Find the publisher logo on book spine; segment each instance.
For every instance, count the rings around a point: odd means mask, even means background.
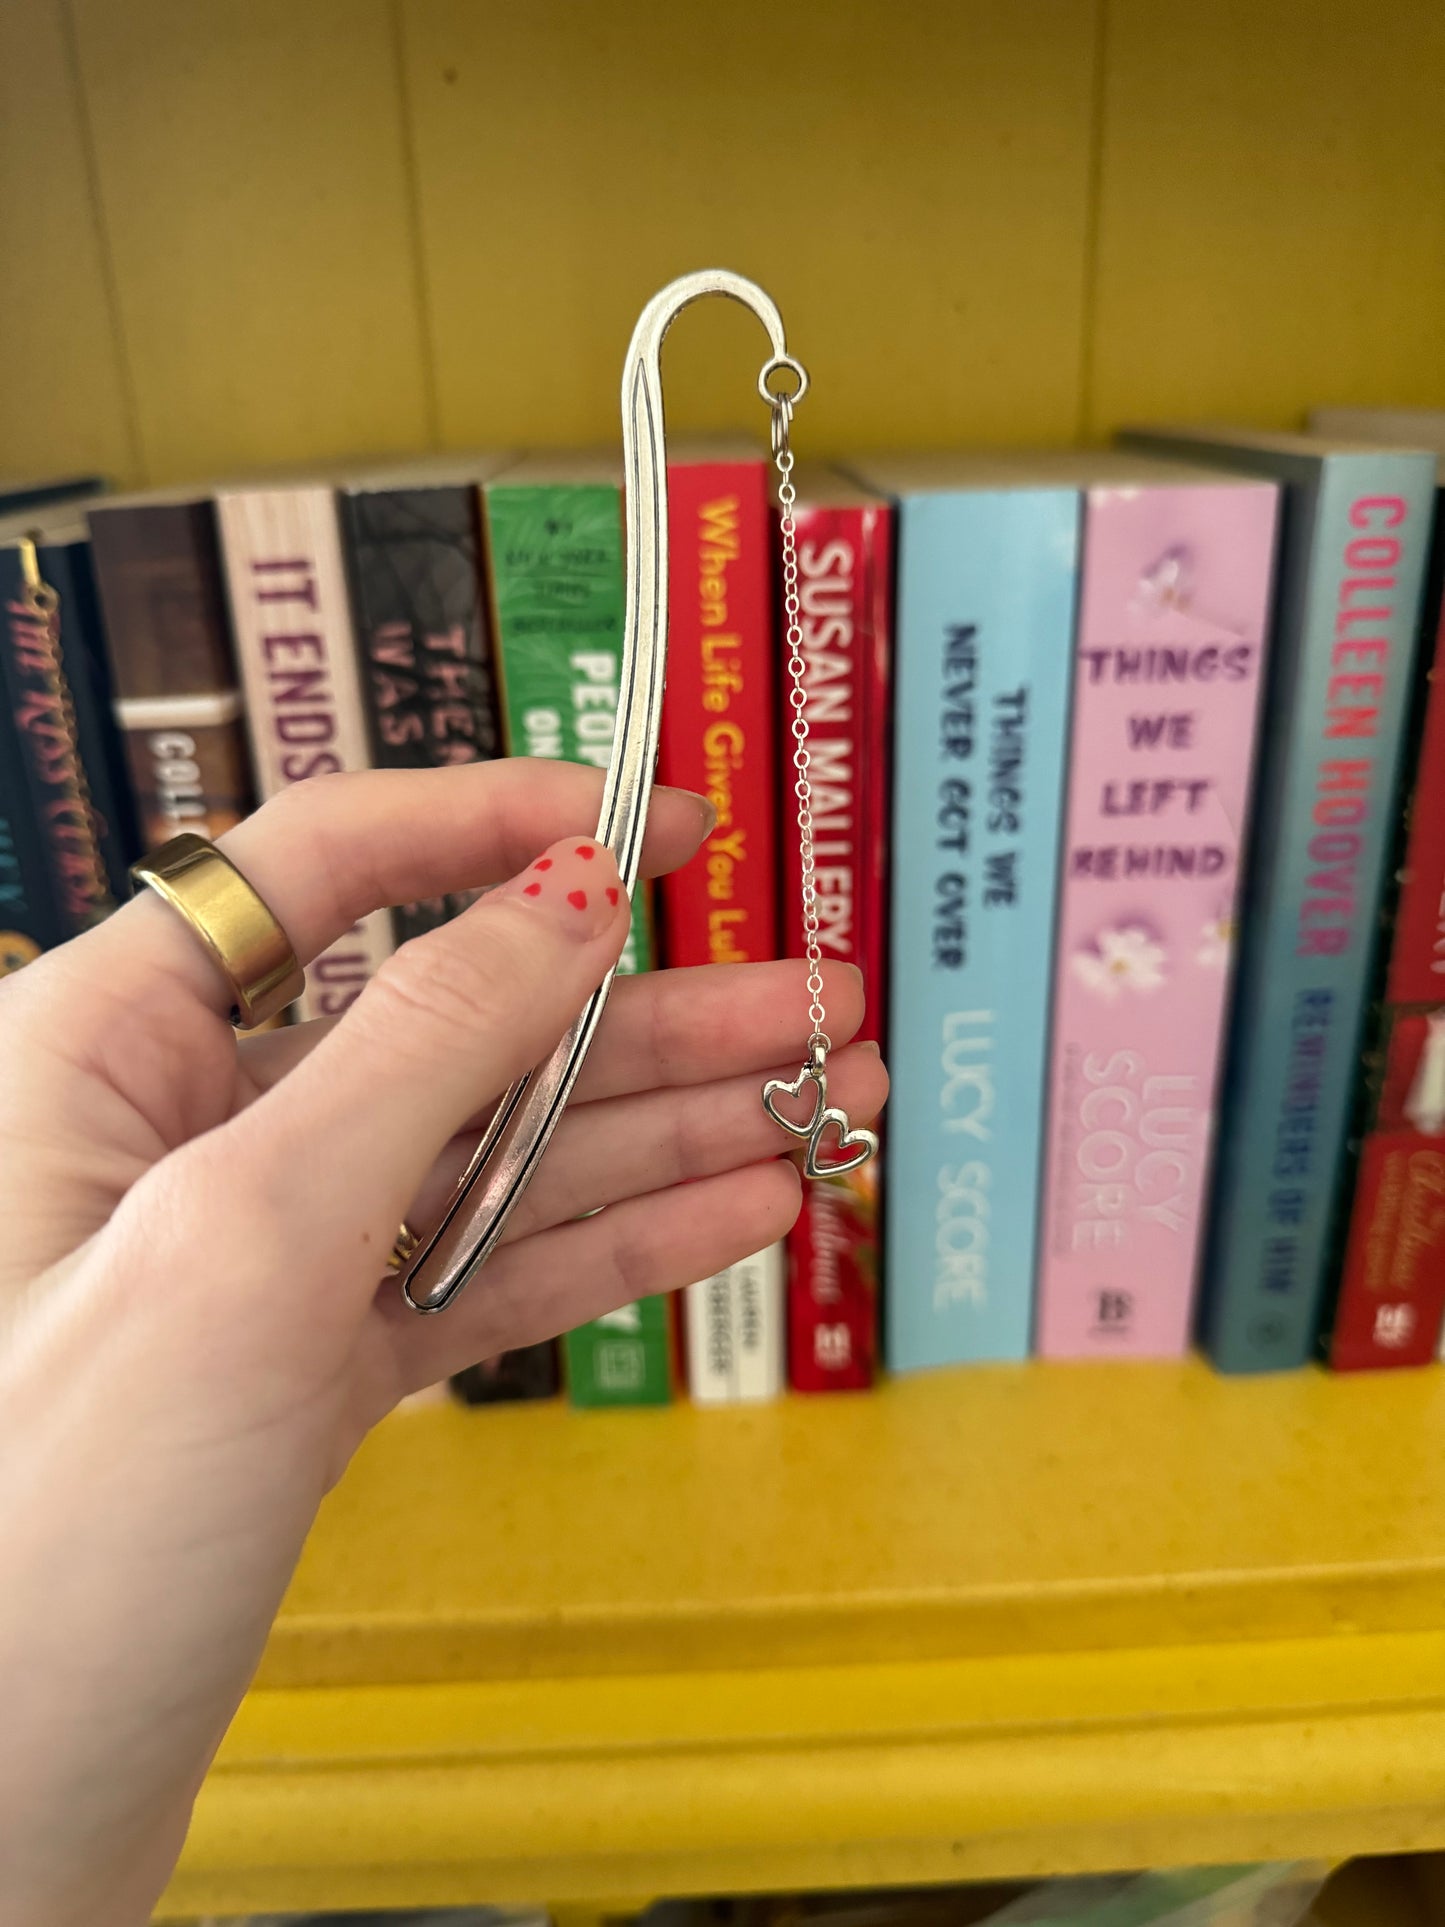
[[[1372,1332],[1373,1342],[1384,1349],[1399,1349],[1409,1345],[1415,1335],[1416,1317],[1415,1307],[1409,1302],[1381,1304],[1376,1308]]]
[[[1092,1294],[1094,1309],[1090,1335],[1106,1339],[1127,1337],[1132,1327],[1134,1314],[1134,1295],[1132,1291],[1109,1287],[1096,1289]]]

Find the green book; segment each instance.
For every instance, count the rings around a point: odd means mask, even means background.
[[[625,586],[620,465],[609,456],[531,457],[485,485],[484,494],[504,737],[508,753],[591,763],[605,769],[610,759],[618,703]],[[670,1339],[667,1301],[646,1300],[581,1327],[563,1340],[571,1401],[582,1406],[660,1404],[670,1398]],[[624,975],[652,968],[656,960],[648,888],[640,884],[634,893],[631,930],[617,970]]]
[[[578,1406],[630,1406],[667,1404],[671,1398],[670,1299],[664,1296],[641,1299],[567,1333],[563,1341],[570,1398]]]

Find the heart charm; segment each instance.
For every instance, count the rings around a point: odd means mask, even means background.
[[[819,1126],[826,1106],[826,1074],[818,1065],[805,1065],[795,1080],[769,1079],[762,1088],[762,1104],[769,1116],[786,1131],[800,1138],[811,1138]],[[804,1085],[812,1083],[814,1093],[811,1111],[805,1123],[795,1122],[780,1112],[775,1101],[781,1095],[797,1098],[802,1096]]]
[[[805,1158],[805,1174],[810,1179],[834,1177],[858,1168],[879,1150],[879,1139],[874,1132],[865,1128],[851,1129],[846,1113],[838,1108],[826,1108],[821,1113],[811,1134]],[[836,1126],[838,1134],[837,1150],[841,1154],[852,1151],[852,1155],[840,1156],[838,1160],[824,1164],[819,1161],[819,1154],[823,1137],[830,1126]]]

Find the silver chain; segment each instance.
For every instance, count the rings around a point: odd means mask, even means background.
[[[826,1033],[817,900],[807,700],[795,519],[796,490],[792,477],[794,461],[789,438],[795,396],[772,395],[772,449],[778,476],[787,669],[791,682],[789,697],[799,838],[802,916],[808,973],[810,1035],[809,1057],[817,1065],[832,1045]]]
[[[763,1108],[787,1133],[808,1142],[802,1170],[809,1179],[838,1179],[876,1155],[880,1145],[876,1131],[851,1127],[845,1110],[828,1100],[826,1059],[832,1047],[825,1029],[812,802],[810,735],[796,529],[796,493],[790,437],[793,410],[809,386],[805,369],[782,351],[763,367],[758,386],[771,409],[773,458],[778,472],[784,613],[800,860],[801,908],[808,972],[810,1034],[807,1055],[796,1079],[769,1078],[760,1090]],[[806,1086],[812,1093],[810,1114],[805,1121],[780,1108],[782,1099],[800,1099]],[[794,385],[784,394],[771,387],[772,376],[785,370]],[[838,1157],[822,1149],[829,1133],[835,1131]]]

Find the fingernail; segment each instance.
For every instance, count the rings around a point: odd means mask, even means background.
[[[572,837],[554,843],[524,871],[502,886],[499,895],[515,898],[580,942],[602,935],[625,911],[626,900],[612,853],[593,839]]]
[[[698,811],[701,821],[699,841],[710,834],[718,820],[717,809],[709,799],[697,792],[670,785],[659,785],[659,792],[683,798]]]
[[[857,1048],[871,1053],[881,1058],[881,1047],[877,1041],[869,1039],[857,1041]]]

